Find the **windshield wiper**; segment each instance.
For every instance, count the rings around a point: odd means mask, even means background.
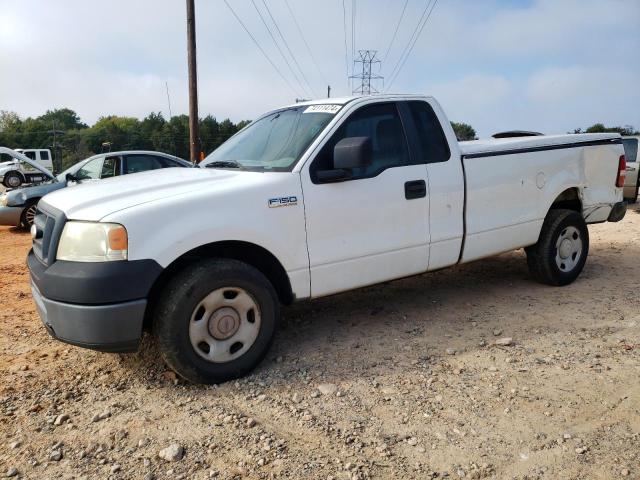
[[[209,163],[205,165],[205,168],[233,168],[244,169],[243,165],[236,161],[232,160],[227,160],[223,161],[216,161]]]

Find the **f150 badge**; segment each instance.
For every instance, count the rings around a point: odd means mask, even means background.
[[[298,201],[296,196],[286,196],[284,197],[272,198],[268,200],[268,204],[269,208],[283,207],[290,206],[296,206]]]

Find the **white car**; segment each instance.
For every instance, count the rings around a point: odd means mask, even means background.
[[[29,184],[43,182],[49,178],[31,164],[13,158],[9,161],[0,163],[0,182],[7,188],[16,188],[25,183]],[[49,172],[53,172],[53,166],[51,152],[47,149],[14,149],[14,151],[23,155]]]
[[[301,103],[266,113],[219,147],[198,168],[148,172],[54,192],[40,201],[32,232],[33,248],[28,257],[34,301],[44,324],[54,338],[84,347],[117,352],[137,350],[144,326],[151,329],[169,366],[189,381],[207,383],[226,381],[249,372],[265,356],[277,326],[281,304],[324,296],[466,262],[524,247],[533,279],[556,287],[574,282],[584,267],[590,246],[587,224],[622,220],[627,208],[621,197],[625,171],[624,151],[618,134],[539,136],[458,143],[448,119],[434,98],[408,95],[378,95]]]
[[[636,203],[640,187],[640,164],[638,156],[638,149],[640,137],[623,137],[622,140],[625,151],[626,163],[627,163],[625,184],[624,189],[624,199],[632,203]]]

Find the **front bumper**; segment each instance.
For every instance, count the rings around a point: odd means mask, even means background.
[[[0,225],[16,226],[20,226],[21,222],[21,216],[25,206],[0,206]]]
[[[152,286],[163,269],[152,260],[93,263],[54,261],[49,267],[40,262],[32,250],[26,258],[30,273],[33,297],[42,322],[53,337],[70,344],[106,352],[129,352],[137,350],[141,337],[148,297]]]
[[[140,342],[143,321],[147,303],[146,299],[106,305],[79,305],[54,301],[43,297],[36,285],[32,281],[31,288],[37,310],[44,325],[49,333],[58,340],[81,347],[108,352],[132,352],[137,350]]]
[[[626,213],[627,208],[627,204],[623,201],[624,202],[618,202],[614,204],[609,215],[608,220],[610,222],[617,222],[623,219]]]

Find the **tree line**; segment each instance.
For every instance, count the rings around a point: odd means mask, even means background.
[[[153,112],[141,120],[131,117],[124,117],[115,115],[100,117],[94,125],[90,126],[82,122],[76,112],[67,108],[49,110],[39,117],[22,119],[16,112],[0,111],[0,145],[12,148],[49,148],[53,152],[56,171],[64,169],[94,154],[109,151],[132,150],[150,150],[168,153],[185,159],[189,159],[189,131],[187,115],[178,115],[166,120],[160,112]],[[199,120],[201,150],[208,154],[246,125],[249,121],[242,121],[235,123],[228,119],[218,122],[214,116],[209,115]]]
[[[185,159],[189,159],[189,131],[187,115],[178,115],[166,120],[160,112],[153,112],[141,120],[136,118],[111,115],[100,117],[94,125],[90,126],[82,122],[76,112],[67,108],[49,110],[39,117],[22,119],[17,113],[9,111],[0,111],[0,145],[12,148],[49,148],[53,151],[55,171],[60,171],[94,154],[106,151],[135,150],[152,150],[168,153]],[[200,149],[208,155],[227,139],[249,123],[245,120],[235,123],[228,119],[218,122],[214,116],[209,115],[199,120],[200,132]],[[624,136],[640,134],[634,127],[628,125],[623,127],[607,127],[601,123],[597,123],[585,129],[579,128],[570,133],[618,133]],[[459,141],[477,139],[476,130],[467,123],[450,122]]]

